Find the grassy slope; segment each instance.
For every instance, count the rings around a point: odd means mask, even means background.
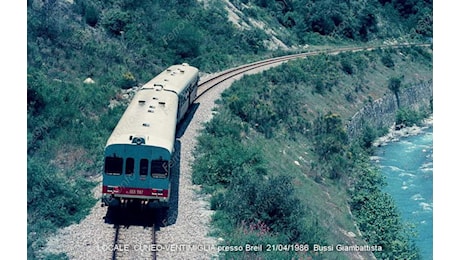
[[[256,147],[261,147],[262,156],[267,163],[268,175],[286,175],[290,176],[295,187],[295,192],[309,213],[318,220],[320,225],[326,232],[325,241],[330,245],[341,244],[366,244],[359,235],[348,205],[349,199],[347,188],[347,178],[338,181],[322,177],[318,178],[318,169],[314,167],[318,159],[312,150],[311,140],[307,137],[296,135],[295,140],[291,139],[283,130],[279,131],[271,138],[267,138],[261,133],[255,130],[254,124],[246,137],[247,144]],[[387,86],[389,77],[404,77],[402,85],[411,85],[421,81],[428,81],[432,79],[432,66],[430,58],[426,58],[425,54],[420,55],[411,49],[403,49],[383,53],[379,50],[368,53],[343,54],[346,58],[351,60],[366,59],[366,66],[358,70],[355,65],[354,73],[350,75],[340,69],[340,60],[332,58],[331,64],[335,64],[336,68],[333,66],[329,67],[330,71],[325,71],[324,75],[333,74],[337,80],[337,84],[322,94],[314,93],[308,80],[299,84],[297,95],[302,96],[302,102],[307,108],[306,118],[311,122],[318,114],[325,114],[329,112],[338,113],[344,122],[363,106],[369,98],[376,99],[388,94],[392,95]],[[267,72],[268,75],[281,74],[291,66],[296,66],[309,61],[294,61]],[[251,77],[260,77],[256,75],[241,79],[234,88],[253,87]],[[389,54],[394,63],[393,67],[386,67],[379,58]],[[223,99],[230,99],[239,91],[230,89],[224,94]],[[346,257],[341,253],[334,252],[324,255],[333,259]],[[293,84],[285,84],[281,83],[275,84],[276,88],[293,88]],[[350,92],[353,96],[353,102],[346,98]],[[262,82],[258,87],[262,88],[270,82]],[[431,53],[431,49],[425,48],[422,52]],[[355,87],[360,85],[360,90],[356,92]],[[218,226],[222,227],[222,223],[216,222]],[[331,57],[322,57],[322,59],[331,59]]]
[[[427,81],[432,78],[432,67],[428,64],[420,64],[416,61],[410,61],[407,53],[403,54],[397,50],[392,56],[396,65],[392,69],[382,65],[380,61],[374,57],[368,58],[369,64],[369,69],[363,72],[359,72],[354,75],[342,77],[340,84],[326,95],[306,95],[306,102],[308,109],[315,113],[319,112],[324,114],[330,111],[340,114],[345,121],[359,110],[370,97],[374,100],[379,98],[386,94],[390,93],[387,87],[389,78],[404,76],[404,84],[411,85],[423,81]],[[344,96],[351,92],[356,99],[356,102],[351,103],[344,99]],[[360,86],[363,92],[356,93],[355,88]]]
[[[328,243],[324,245],[349,244],[367,244],[360,237],[354,238],[349,236],[347,232],[352,232],[357,235],[358,233],[352,218],[348,204],[348,196],[346,187],[339,185],[329,180],[319,183],[314,180],[314,173],[311,173],[308,144],[309,141],[305,138],[304,140],[290,141],[282,140],[278,141],[270,140],[265,140],[263,147],[264,154],[269,162],[269,167],[274,174],[283,174],[288,172],[293,178],[293,183],[295,183],[296,192],[312,215],[319,220],[320,226],[327,231],[324,239]],[[328,257],[339,257],[340,254],[335,255],[327,254]],[[277,146],[277,150],[272,148]]]

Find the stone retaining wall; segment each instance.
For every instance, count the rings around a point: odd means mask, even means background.
[[[366,105],[354,115],[349,121],[346,127],[349,138],[352,139],[358,138],[366,125],[378,129],[391,127],[394,124],[396,115],[398,108],[396,98],[392,92],[388,92],[384,97],[376,100]],[[412,87],[402,88],[399,95],[400,103],[401,108],[419,109],[423,108],[428,109],[432,105],[433,95],[433,86],[432,81],[429,82],[421,83]]]

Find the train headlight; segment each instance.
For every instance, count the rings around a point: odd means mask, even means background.
[[[107,186],[107,193],[113,193],[111,194],[119,193],[120,191],[119,187],[117,186]]]
[[[152,189],[152,196],[167,197],[168,197],[168,192],[169,194],[168,190],[158,189]]]

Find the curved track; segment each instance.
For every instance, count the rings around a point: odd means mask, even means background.
[[[248,73],[254,72],[258,69],[263,69],[278,65],[291,60],[322,54],[334,55],[342,52],[371,50],[379,48],[397,48],[411,46],[430,46],[430,44],[401,44],[397,45],[368,46],[362,47],[347,47],[330,50],[324,50],[301,53],[272,58],[244,65],[202,78],[199,84],[197,97],[194,101],[199,101],[213,88],[219,86],[226,81]],[[152,250],[150,246],[154,246],[157,244],[155,227],[127,226],[115,225],[115,231],[112,255],[112,259],[156,259],[156,250]],[[193,223],[194,222],[186,218],[185,222],[179,219],[174,227],[164,228],[163,236],[161,230],[158,235],[158,239],[161,244],[182,243],[186,243],[178,238],[174,234],[182,232],[184,228],[183,223]],[[159,256],[164,258],[172,254],[171,252],[160,251]],[[173,237],[165,237],[164,232],[173,234]],[[187,181],[181,180],[182,185]],[[183,170],[181,175],[185,175]],[[178,211],[184,211],[178,208]],[[128,244],[128,250],[125,249]],[[184,145],[186,142],[183,139]]]
[[[379,48],[398,48],[412,46],[430,46],[430,44],[419,43],[417,44],[407,44],[385,45],[374,46],[354,47],[346,47],[328,50],[314,51],[288,55],[264,60],[248,64],[243,65],[235,68],[229,69],[205,79],[202,79],[198,87],[198,92],[196,100],[197,100],[208,91],[214,87],[227,80],[236,76],[243,74],[252,70],[266,66],[274,65],[299,58],[303,58],[320,54],[327,54],[331,55],[349,51],[358,51],[371,50]]]

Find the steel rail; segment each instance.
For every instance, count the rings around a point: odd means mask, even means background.
[[[198,93],[195,101],[199,99],[203,95],[210,90],[221,83],[236,76],[243,74],[246,72],[265,66],[272,65],[278,63],[282,63],[290,60],[323,54],[332,55],[350,51],[356,51],[373,50],[379,48],[397,48],[413,46],[431,46],[431,44],[423,43],[404,43],[406,44],[383,45],[357,46],[359,47],[345,47],[333,49],[318,50],[314,51],[300,53],[287,55],[263,60],[247,64],[242,65],[238,67],[229,69],[224,71],[205,80],[199,83],[198,88]]]
[[[119,255],[118,247],[120,246],[120,240],[119,242],[120,236],[120,230],[121,226],[118,224],[116,224],[115,227],[115,232],[113,245],[112,250],[112,255],[111,259],[114,260],[115,260],[119,258],[124,258]],[[156,231],[155,226],[154,224],[151,228],[151,239],[152,245],[156,245]],[[156,250],[152,250],[152,259],[155,260],[157,259],[157,254]],[[124,231],[126,232],[129,230],[127,229]],[[137,250],[132,250],[135,251]]]

